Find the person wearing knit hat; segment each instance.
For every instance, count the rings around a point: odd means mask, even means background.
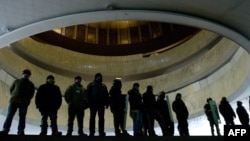
[[[182,99],[182,95],[181,93],[177,93],[175,99],[172,103],[172,109],[174,112],[176,116],[178,123],[177,127],[179,132],[180,136],[189,136],[189,132],[188,123],[189,112],[186,105]]]
[[[99,128],[99,136],[106,136],[106,134],[104,130],[105,119],[104,118],[105,112],[105,108],[108,108],[109,104],[109,95],[107,87],[102,81],[102,74],[100,73],[96,73],[95,76],[95,78],[92,82],[88,84],[86,92],[87,96],[87,99],[90,110],[90,117],[89,128],[90,132],[89,136],[94,136],[95,134],[95,120],[97,112],[98,112],[99,124],[98,122]]]
[[[62,103],[62,95],[59,86],[55,85],[55,79],[53,75],[48,75],[46,79],[46,80],[45,84],[43,84],[38,88],[35,99],[35,103],[37,108],[41,114],[42,118],[41,119],[41,130],[40,135],[46,136],[47,134],[48,123],[47,121],[49,117],[51,122],[52,135],[57,136],[61,136],[62,133],[58,131],[57,118],[57,114],[60,107]]]
[[[19,110],[19,117],[18,130],[17,134],[20,135],[25,135],[25,127],[26,121],[25,121],[28,108],[29,105],[32,98],[33,98],[35,91],[35,87],[33,83],[33,82],[30,81],[29,78],[31,75],[31,71],[27,69],[26,69],[22,71],[22,76],[20,79],[16,79],[12,84],[10,87],[11,99],[10,97],[8,111],[6,118],[4,122],[3,129],[0,133],[0,135],[6,135],[9,133],[12,121],[13,118],[17,110]]]
[[[66,89],[64,97],[68,105],[68,128],[66,136],[72,136],[74,121],[75,117],[77,118],[78,126],[78,135],[81,136],[86,136],[88,135],[84,133],[83,129],[84,123],[83,124],[85,112],[84,110],[87,108],[86,94],[86,90],[81,83],[82,79],[81,76],[76,76],[75,79],[74,83],[72,84]]]

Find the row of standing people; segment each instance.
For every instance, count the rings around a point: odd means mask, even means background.
[[[156,136],[154,129],[154,121],[158,122],[162,132],[163,137],[164,136],[173,136],[174,134],[174,123],[172,117],[169,103],[165,99],[165,92],[161,92],[156,101],[155,95],[153,92],[153,88],[151,85],[147,86],[147,89],[145,93],[141,94],[139,90],[139,86],[141,86],[137,83],[133,83],[133,88],[128,91],[130,107],[130,115],[133,121],[133,130],[134,136]],[[187,121],[189,113],[187,108],[184,102],[182,101],[180,92],[178,93],[175,100],[172,104],[172,108],[176,115],[178,122],[178,130],[181,136],[189,136],[188,122]]]
[[[120,80],[114,80],[113,85],[109,92],[105,84],[102,83],[102,73],[97,73],[92,83],[88,83],[86,90],[81,83],[82,79],[80,76],[76,76],[74,80],[75,82],[66,89],[64,96],[64,98],[68,105],[68,124],[67,136],[71,136],[73,131],[74,120],[77,119],[78,130],[78,134],[82,136],[87,136],[83,130],[84,109],[90,108],[89,136],[95,136],[95,119],[98,112],[98,128],[99,136],[105,136],[104,127],[105,118],[104,120],[105,108],[110,107],[111,111],[113,114],[115,135],[120,136],[122,135],[129,136],[129,135],[125,128],[125,111],[124,96],[121,92],[122,84]],[[143,98],[142,100],[138,89],[140,84],[135,83],[129,92],[130,114],[133,120],[133,127],[134,135],[136,136],[140,134],[141,127],[143,124],[144,135],[156,135],[154,131],[154,120],[156,119],[159,123],[163,133],[163,135],[174,135],[174,124],[170,116],[169,108],[164,98],[164,92],[159,97],[156,103],[152,85],[148,86],[147,91],[143,94]],[[26,114],[31,100],[35,94],[35,86],[29,79],[31,72],[30,70],[24,70],[20,79],[16,79],[11,85],[10,90],[11,97],[9,103],[8,112],[4,122],[3,129],[0,133],[6,135],[9,133],[13,118],[17,110],[19,111],[18,135],[25,135]],[[36,93],[35,100],[35,104],[41,115],[41,130],[40,135],[47,135],[47,131],[49,126],[48,119],[51,121],[50,126],[52,131],[52,135],[60,136],[63,132],[58,131],[57,122],[57,114],[62,102],[62,95],[59,86],[55,85],[55,79],[53,75],[48,75],[45,83],[39,86]],[[142,110],[143,111],[141,115],[137,112]]]
[[[207,119],[209,122],[210,127],[212,136],[216,135],[215,134],[215,129],[218,136],[221,136],[219,125],[221,122],[220,118],[219,113],[221,114],[225,122],[225,125],[235,125],[235,123],[234,121],[236,117],[236,115],[237,113],[240,123],[244,126],[248,126],[249,124],[249,116],[247,111],[243,105],[241,101],[237,101],[236,113],[235,112],[234,110],[228,101],[226,97],[222,97],[222,98],[218,106],[217,106],[215,101],[211,98],[207,98],[207,101],[205,105],[204,106],[204,111],[207,117]]]
[[[105,108],[110,107],[111,111],[113,114],[115,135],[129,135],[125,128],[124,116],[125,112],[124,97],[121,93],[122,84],[120,80],[114,80],[113,85],[109,92],[105,84],[102,83],[102,73],[97,73],[92,83],[88,83],[86,90],[81,83],[82,79],[80,76],[75,77],[75,82],[67,88],[64,97],[68,105],[68,125],[67,136],[71,136],[73,131],[74,119],[77,118],[78,132],[79,135],[87,136],[83,130],[84,109],[90,108],[89,136],[95,136],[95,119],[98,112],[98,127],[99,136],[105,136],[104,127],[105,118],[104,120]],[[170,115],[170,107],[164,98],[166,93],[162,92],[156,101],[152,86],[148,86],[146,92],[141,95],[138,83],[134,83],[132,89],[128,91],[130,108],[130,115],[133,120],[133,130],[134,136],[139,136],[146,135],[155,136],[154,125],[155,119],[159,124],[164,135],[174,136],[174,122]],[[19,114],[18,135],[24,135],[26,114],[31,100],[35,92],[34,84],[29,79],[31,74],[30,70],[24,70],[22,74],[22,78],[14,81],[10,88],[11,96],[6,119],[3,126],[3,131],[0,132],[2,134],[8,134],[14,116],[16,111],[19,110]],[[46,79],[46,83],[40,86],[37,91],[35,99],[35,103],[42,116],[41,121],[41,130],[40,135],[47,135],[48,122],[47,121],[50,117],[51,123],[52,135],[62,135],[58,130],[57,123],[57,113],[62,103],[62,95],[59,87],[53,83],[55,83],[54,76],[50,75]],[[175,100],[172,104],[172,108],[176,115],[178,123],[178,130],[181,136],[189,136],[188,125],[188,110],[184,102],[182,101],[180,92],[178,93]],[[249,119],[246,111],[239,100],[238,102],[237,113],[242,124],[248,123]],[[214,135],[214,131],[213,126],[215,126],[219,135],[220,135],[218,126],[218,122],[213,121],[209,116],[209,107],[208,105],[211,98],[209,98],[204,108],[206,114],[210,123],[212,135]],[[224,117],[231,117],[229,116],[224,116],[231,112],[228,111],[223,113],[220,105],[220,111],[224,118],[227,124],[234,124],[230,119]],[[228,103],[224,97],[221,103]],[[242,117],[245,113],[245,123]],[[231,115],[235,118],[235,114]]]
[[[6,135],[9,133],[10,129],[15,113],[19,110],[19,120],[17,130],[18,130],[17,135],[25,135],[26,116],[31,99],[35,96],[35,103],[36,107],[41,114],[41,130],[40,135],[47,135],[48,125],[48,117],[51,121],[50,126],[52,131],[52,135],[56,136],[60,136],[63,134],[58,130],[57,119],[57,114],[60,107],[62,103],[62,94],[59,86],[55,85],[55,79],[53,75],[47,76],[45,83],[39,86],[35,95],[35,87],[32,81],[29,80],[31,74],[30,70],[27,69],[22,72],[21,78],[14,81],[10,87],[10,97],[7,115],[3,125],[3,129],[0,133],[2,135]],[[105,136],[104,127],[104,114],[105,108],[108,108],[109,104],[109,94],[106,86],[102,82],[102,73],[97,73],[93,82],[89,83],[86,90],[81,83],[82,79],[79,75],[75,77],[75,82],[66,89],[64,97],[68,105],[68,125],[67,136],[71,136],[73,131],[73,127],[75,118],[76,116],[78,128],[78,134],[81,136],[88,136],[84,133],[83,128],[84,110],[89,107],[90,111],[90,120],[89,124],[90,136],[95,136],[95,119],[97,112],[99,117],[99,136]]]

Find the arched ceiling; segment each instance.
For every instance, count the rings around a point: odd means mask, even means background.
[[[63,27],[77,24],[116,20],[145,20],[166,22],[202,28],[213,31],[229,38],[235,41],[244,47],[249,50],[250,27],[249,26],[250,21],[248,8],[250,7],[250,2],[245,0],[234,1],[232,0],[208,1],[198,1],[194,0],[188,1],[180,1],[152,0],[146,1],[142,0],[134,1],[133,0],[121,1],[108,0],[104,1],[92,0],[93,1],[81,0],[70,1],[64,0],[44,1],[25,1],[3,0],[0,3],[0,22],[1,36],[0,47],[4,46],[25,37],[60,27]]]

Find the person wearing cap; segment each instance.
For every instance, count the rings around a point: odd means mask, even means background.
[[[77,118],[78,128],[78,135],[81,136],[87,136],[87,134],[85,134],[83,130],[84,124],[83,124],[85,112],[84,110],[87,108],[86,95],[86,90],[81,83],[82,82],[82,78],[80,76],[76,76],[74,80],[74,83],[67,88],[65,92],[64,98],[68,105],[68,128],[66,136],[72,136],[74,121],[75,117]]]
[[[62,133],[58,131],[57,120],[57,113],[62,103],[62,95],[59,86],[55,85],[55,80],[53,75],[48,75],[46,79],[46,82],[40,86],[39,87],[36,94],[35,99],[35,103],[37,108],[40,112],[42,117],[41,120],[41,126],[40,124],[41,130],[40,135],[47,135],[48,122],[47,121],[49,117],[51,121],[51,123],[52,135],[57,136],[61,136]]]
[[[188,122],[188,118],[189,114],[188,110],[183,100],[182,99],[182,95],[181,93],[177,93],[175,99],[172,104],[172,108],[176,115],[176,116],[178,123],[178,128],[177,126],[180,136],[189,136]]]
[[[97,112],[98,114],[98,118],[99,118],[98,122],[99,128],[99,136],[106,136],[106,134],[104,131],[104,127],[105,121],[104,117],[105,113],[105,108],[108,108],[109,106],[109,95],[107,87],[103,82],[103,78],[101,73],[96,73],[95,76],[94,80],[88,84],[86,92],[88,105],[90,109],[90,113],[89,132],[90,132],[89,136],[94,136],[95,134],[95,120]]]
[[[35,91],[35,87],[33,83],[29,79],[31,75],[31,71],[27,69],[25,69],[22,73],[22,75],[20,79],[16,79],[12,84],[10,87],[10,92],[11,96],[9,101],[8,112],[5,121],[3,125],[3,129],[0,133],[2,135],[6,135],[9,133],[13,118],[17,110],[19,110],[19,115],[18,130],[17,134],[20,135],[25,135],[26,113],[27,114],[28,107],[32,98],[33,98]]]

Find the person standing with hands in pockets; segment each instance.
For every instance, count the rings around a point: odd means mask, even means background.
[[[87,89],[87,99],[90,110],[90,117],[89,128],[90,132],[89,136],[94,136],[95,134],[95,121],[96,115],[98,112],[99,121],[98,126],[99,124],[99,136],[106,136],[106,134],[104,131],[104,127],[105,121],[104,116],[105,112],[105,108],[108,108],[109,106],[109,95],[107,87],[103,82],[103,78],[101,73],[96,73],[95,76],[94,80],[90,83],[88,84]]]
[[[68,105],[68,128],[66,136],[72,136],[74,121],[75,117],[77,118],[78,128],[78,135],[81,136],[86,136],[88,135],[84,133],[83,128],[84,128],[83,124],[85,112],[84,111],[87,107],[86,94],[86,90],[81,83],[82,79],[80,76],[77,76],[76,75],[74,84],[70,85],[66,90],[64,97]]]
[[[33,83],[29,79],[31,75],[31,71],[27,69],[23,70],[22,76],[20,79],[16,79],[12,84],[10,88],[10,92],[11,96],[9,102],[8,112],[3,126],[3,131],[0,132],[0,135],[6,135],[9,133],[13,118],[17,110],[19,110],[19,114],[18,133],[16,134],[21,135],[25,135],[25,131],[24,133],[25,128],[26,116],[29,104],[34,95],[35,91],[35,87]]]
[[[62,96],[60,88],[56,85],[55,84],[55,80],[53,75],[48,75],[46,79],[46,83],[41,85],[38,89],[37,93],[36,94],[35,101],[36,105],[40,112],[42,117],[41,122],[41,130],[40,135],[44,135],[43,136],[47,135],[48,122],[47,121],[49,117],[51,121],[52,136],[61,136],[62,132],[59,132],[58,130],[57,119],[57,114],[60,107],[62,103]]]

